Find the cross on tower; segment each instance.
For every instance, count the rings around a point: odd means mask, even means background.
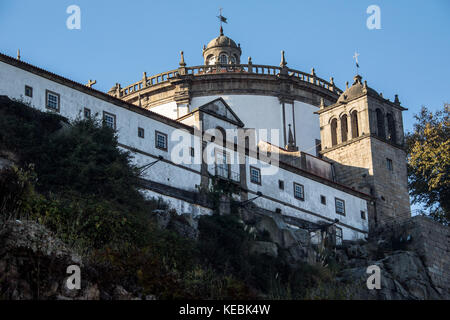
[[[219,8],[219,16],[216,17],[219,19],[220,23],[220,27],[222,28],[222,23],[227,23],[227,18],[225,18],[222,14],[222,12],[223,8]]]
[[[355,53],[353,57],[354,60],[355,58],[356,68],[356,72],[358,76],[359,73],[358,72],[359,70],[358,57],[360,54],[355,51]]]

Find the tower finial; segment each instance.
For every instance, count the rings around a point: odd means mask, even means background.
[[[287,63],[285,57],[285,52],[283,49],[281,52],[281,58],[280,67],[284,68],[285,66],[286,68]]]
[[[355,53],[353,57],[354,60],[355,58],[356,74],[359,75],[359,66],[358,57],[360,54],[355,51]]]
[[[289,151],[298,151],[298,149],[295,144],[295,140],[291,129],[291,124],[288,124],[289,129],[288,130],[288,144],[286,149]]]
[[[17,52],[17,60],[20,60],[21,58],[20,53],[20,49],[18,49]]]
[[[223,30],[222,23],[227,23],[227,18],[225,18],[222,14],[222,12],[223,8],[219,8],[219,16],[216,17],[219,19],[220,23],[220,35],[223,36]]]
[[[184,53],[185,52],[181,51],[180,52],[181,59],[179,64],[181,67],[185,67],[186,65],[185,61],[184,60]]]

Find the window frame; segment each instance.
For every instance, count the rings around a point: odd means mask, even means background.
[[[223,65],[228,64],[229,60],[228,55],[225,53],[220,53],[219,56],[219,64]],[[225,59],[224,58],[225,62],[222,61],[223,56]]]
[[[117,126],[116,128],[116,115],[105,111],[103,111],[103,117],[102,119],[104,124],[109,127],[110,126],[106,125],[106,117],[109,116],[113,118],[113,128],[110,129],[116,130]]]
[[[335,197],[335,210],[336,214],[338,214],[342,216],[346,216],[345,200]],[[337,205],[338,201],[342,201],[343,205],[343,213],[339,212],[338,210],[338,206]]]
[[[322,195],[320,195],[320,201],[322,205],[326,205],[327,203],[326,196]],[[323,200],[325,201],[322,201]]]
[[[262,185],[262,183],[261,170],[259,168],[252,166],[250,166],[249,170],[250,178],[250,182],[258,185]],[[252,174],[252,170],[256,170],[258,173],[259,181],[254,181],[253,178]]]
[[[386,166],[388,170],[388,171],[392,172],[394,171],[393,164],[393,160],[389,158],[386,158]]]
[[[364,220],[366,220],[366,212],[362,210],[360,210],[361,219]]]
[[[138,127],[138,137],[142,139],[145,139],[145,129],[141,127]],[[142,132],[142,136],[141,134]]]
[[[91,118],[91,109],[90,109],[86,107],[84,107],[83,112],[84,118],[86,119]],[[87,117],[86,114],[88,111],[89,115]]]
[[[25,85],[24,92],[25,96],[28,97],[32,98],[33,96],[33,87],[29,86],[30,85]],[[31,94],[29,96],[27,93],[27,89],[30,90]]]
[[[294,198],[299,199],[297,200],[305,201],[305,190],[304,185],[296,182],[293,182],[293,188]],[[296,186],[300,186],[302,190],[302,197],[297,196],[296,191]]]
[[[285,188],[284,184],[284,180],[279,179],[278,182],[279,188],[280,190],[284,190]]]
[[[61,102],[60,98],[60,94],[57,93],[46,89],[45,102],[46,109],[48,109],[59,113],[60,111],[60,106]],[[49,103],[48,105],[49,99],[49,95],[52,95],[57,97],[57,108],[49,107]]]
[[[168,136],[167,134],[157,130],[155,130],[155,146],[156,148],[164,151],[168,151]],[[158,135],[164,136],[165,138],[165,147],[162,147],[158,145]]]

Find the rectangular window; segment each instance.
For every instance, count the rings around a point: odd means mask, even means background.
[[[254,167],[250,167],[250,181],[253,183],[261,185],[261,176],[260,169]]]
[[[393,171],[393,161],[391,159],[387,158],[386,157],[386,162],[387,168],[389,171]]]
[[[320,196],[321,202],[321,204],[326,205],[326,197],[322,195]]]
[[[145,136],[145,132],[143,128],[138,127],[138,137],[140,138],[144,138]]]
[[[279,189],[284,190],[284,181],[283,180],[279,180]]]
[[[335,198],[335,201],[336,213],[341,215],[345,216],[345,204],[344,200],[337,198]]]
[[[192,147],[190,147],[190,156],[193,157],[195,156],[195,149]]]
[[[365,211],[361,211],[360,214],[361,212],[361,219],[365,220],[366,218],[366,216]]]
[[[25,85],[25,96],[30,97],[34,96],[33,95],[33,88],[30,86]]]
[[[294,197],[300,200],[304,201],[304,186],[300,184],[294,182]]]
[[[60,95],[54,92],[47,90],[46,91],[46,108],[59,112],[60,110]]]
[[[91,110],[87,108],[84,108],[84,117],[85,119],[89,119],[91,116]]]
[[[343,239],[343,232],[342,228],[338,227],[335,227],[336,233],[336,245],[342,245]]]
[[[168,150],[168,141],[167,143],[168,138],[167,134],[157,131],[155,131],[155,144],[156,148],[166,151]]]
[[[103,112],[103,121],[106,126],[111,128],[115,130],[116,128],[116,116],[113,114],[107,112]]]

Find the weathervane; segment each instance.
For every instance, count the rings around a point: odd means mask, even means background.
[[[358,76],[359,74],[358,70],[359,71],[358,57],[360,54],[355,51],[355,53],[353,57],[355,59],[356,67],[356,72]]]
[[[219,19],[220,23],[220,27],[222,28],[222,23],[227,23],[227,18],[225,18],[222,14],[222,12],[223,8],[219,8],[219,16],[216,17]]]

